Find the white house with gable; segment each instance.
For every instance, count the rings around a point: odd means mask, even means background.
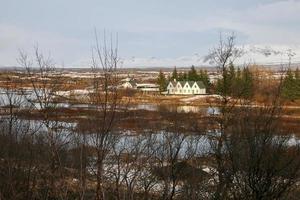
[[[186,95],[202,95],[206,94],[206,88],[202,81],[178,81],[174,80],[176,81],[170,81],[167,87],[167,94]]]

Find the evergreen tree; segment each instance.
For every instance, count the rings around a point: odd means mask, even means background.
[[[228,76],[229,82],[231,89],[234,89],[231,87],[233,87],[236,76],[235,67],[232,62],[229,64],[229,72]]]
[[[229,66],[229,68],[224,70],[222,76],[222,78],[217,81],[216,87],[216,91],[218,94],[232,96],[237,97],[250,98],[252,97],[254,93],[253,88],[253,76],[249,68],[244,68],[242,72],[238,67],[237,71],[232,63]]]
[[[226,96],[231,95],[230,86],[231,85],[230,81],[230,77],[227,69],[224,69],[223,72],[222,77],[220,80],[219,78],[217,82],[216,89],[217,93],[223,96]]]
[[[171,78],[170,74],[168,74],[167,79],[169,81],[173,81]]]
[[[296,68],[295,75],[296,80],[300,80],[300,72],[299,68]]]
[[[236,77],[237,79],[241,79],[241,71],[239,67],[238,66],[236,73]]]
[[[216,85],[216,89],[215,89],[217,94],[222,95],[223,89],[223,81],[222,83],[223,80],[222,79],[218,79]]]
[[[235,84],[235,80],[236,76],[235,67],[232,62],[230,63],[229,64],[229,68],[227,72],[226,70],[226,76],[225,74],[226,82],[226,86],[228,93],[228,94],[233,96],[236,90],[236,88],[234,88]]]
[[[199,73],[199,77],[198,75],[199,80],[203,81],[203,80],[205,76],[205,72],[201,69]]]
[[[198,81],[199,78],[196,70],[194,66],[192,64],[192,66],[189,72],[188,73],[188,80],[191,81]]]
[[[249,69],[248,67],[247,67],[243,69],[242,76],[242,92],[241,96],[247,99],[251,98],[252,97],[254,92],[253,91],[253,78],[252,74]]]
[[[176,67],[175,66],[171,76],[171,80],[172,82],[175,78],[177,80],[178,79],[178,75]]]
[[[202,81],[204,85],[205,85],[208,90],[210,86],[210,82],[208,74],[206,70],[205,71],[201,70],[200,69],[199,81]]]
[[[296,88],[295,87],[296,97],[298,99],[300,99],[300,72],[298,68],[297,68],[295,72],[295,76]]]
[[[184,77],[183,79],[183,73],[181,72],[182,73],[178,73],[178,76],[177,81],[183,81]]]
[[[241,96],[242,92],[243,88],[242,90],[243,85],[243,81],[241,69],[238,67],[236,71],[235,78],[233,85],[234,90],[233,93],[234,96],[237,97]]]
[[[291,69],[288,69],[287,74],[286,72],[286,77],[285,77],[283,82],[282,93],[283,97],[289,100],[293,101],[299,99],[300,99],[300,84],[298,71],[296,70],[294,74]]]
[[[157,85],[158,83],[160,92],[162,92],[166,90],[167,86],[167,81],[163,72],[161,71],[163,70],[160,70],[157,80]]]
[[[183,81],[188,81],[188,76],[186,72],[184,72],[183,75]]]

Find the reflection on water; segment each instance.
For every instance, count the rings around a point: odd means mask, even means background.
[[[151,148],[156,149],[163,148],[167,149],[170,145],[175,147],[179,144],[181,145],[179,153],[180,157],[186,157],[189,152],[200,156],[211,152],[211,143],[210,136],[217,136],[221,133],[216,130],[207,132],[205,135],[188,135],[181,133],[168,132],[163,130],[154,132],[148,132],[147,130],[143,130],[138,134],[131,134],[131,130],[124,130],[116,134],[117,133],[109,135],[115,142],[115,149],[120,151],[123,150],[129,150],[136,147],[136,145],[149,145],[151,142]],[[11,130],[11,133],[15,135],[18,140],[23,138],[26,134],[38,137],[43,136],[47,142],[50,133],[53,133],[53,138],[57,143],[65,145],[68,148],[76,148],[81,141],[86,141],[86,144],[90,146],[96,146],[97,144],[96,138],[97,134],[93,133],[83,134],[76,129],[78,123],[73,123],[54,121],[28,120],[15,118],[12,122],[9,117],[0,116],[0,135],[4,134],[8,134],[8,130]],[[293,135],[287,138],[287,145],[292,146],[300,144],[299,138]],[[287,137],[285,136],[274,136],[275,141],[279,137]]]
[[[166,105],[148,104],[139,104],[135,105],[131,105],[129,106],[129,110],[138,110],[157,111],[167,111],[171,112],[188,113],[203,113],[211,115],[212,114],[218,114],[220,113],[219,108],[215,107],[196,106],[184,105]]]
[[[196,113],[200,113],[215,114],[219,114],[219,109],[216,107],[193,106],[171,105],[167,105],[147,104],[135,104],[133,105],[128,105],[128,107],[122,106],[118,106],[118,108],[122,109],[137,110],[156,111],[166,111],[173,112],[190,113],[188,112]],[[95,105],[87,104],[73,104],[63,103],[59,103],[55,105],[63,108],[80,108],[93,109],[97,107]]]
[[[158,111],[162,111],[162,110],[171,112],[192,113],[198,113],[215,114],[219,114],[219,109],[216,107],[193,106],[189,105],[170,105],[148,104],[136,104],[134,105],[129,105],[128,108],[130,110],[135,110]],[[0,89],[0,105],[3,106],[10,104],[10,103],[19,107],[24,107],[33,106],[37,109],[41,109],[39,103],[35,102],[36,96],[35,92],[30,91],[26,91],[23,93],[19,91],[9,91],[10,93],[4,89]],[[49,104],[49,106],[54,106],[60,108],[80,108],[93,109],[97,107],[95,105],[87,104],[72,104],[62,102],[64,103],[57,103]],[[125,106],[119,106],[119,109],[125,109]]]
[[[139,104],[135,105],[129,105],[128,109],[131,110],[142,110],[153,111],[157,111],[159,110],[159,106],[155,104]]]

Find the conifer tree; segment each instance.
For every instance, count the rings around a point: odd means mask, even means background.
[[[208,74],[206,70],[205,71],[201,70],[200,71],[199,79],[197,80],[204,82],[202,83],[206,86],[207,90],[210,86],[210,82]]]
[[[241,96],[243,88],[242,90],[243,83],[242,76],[241,68],[240,70],[239,66],[236,71],[235,80],[233,84],[235,85],[233,86],[234,90],[233,92],[235,97],[237,97]]]
[[[295,80],[296,84],[295,82],[296,86],[295,90],[296,94],[296,98],[299,99],[300,99],[300,70],[297,68],[295,72]]]
[[[186,72],[184,72],[183,75],[182,79],[183,77],[183,81],[188,81],[188,76]]]
[[[254,93],[253,88],[253,76],[248,67],[244,68],[242,72],[238,67],[237,71],[232,63],[230,63],[228,71],[226,68],[223,72],[222,78],[217,81],[216,88],[217,93],[223,95],[228,95],[236,97],[248,98],[252,97]]]
[[[175,66],[171,76],[171,80],[172,82],[175,78],[177,80],[178,79],[178,75],[176,67]]]
[[[282,94],[284,98],[288,99],[289,100],[294,101],[298,99],[300,99],[300,88],[299,73],[296,69],[295,73],[290,69],[287,70],[286,76],[283,82]]]
[[[178,73],[178,76],[177,81],[183,81],[183,73],[181,72],[182,73]]]
[[[252,74],[249,69],[250,68],[246,67],[243,69],[242,76],[242,92],[241,96],[247,99],[251,98],[253,95],[253,78]]]
[[[300,72],[299,68],[296,68],[295,72],[295,76],[296,80],[300,80]]]
[[[188,80],[191,81],[198,81],[198,75],[196,70],[194,66],[192,64],[192,66],[189,72],[188,73]]]
[[[163,70],[160,70],[157,80],[157,85],[158,83],[160,92],[162,92],[166,90],[167,86],[167,81],[163,72],[161,71]]]
[[[228,82],[227,80],[228,84],[228,89],[230,94],[233,95],[233,92],[234,94],[236,88],[234,88],[235,84],[236,76],[235,67],[232,62],[230,62],[229,66],[228,77],[227,75]]]
[[[232,62],[229,64],[229,79],[231,82],[232,84],[236,76],[235,67]]]
[[[219,78],[217,82],[216,89],[217,93],[224,96],[227,95],[225,96],[231,95],[230,89],[230,85],[231,85],[229,81],[230,81],[229,76],[228,70],[226,69],[223,70],[222,78],[220,80]]]

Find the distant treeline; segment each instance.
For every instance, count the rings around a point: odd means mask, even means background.
[[[254,82],[258,79],[257,74],[256,74],[248,67],[242,67],[244,68],[237,67],[231,62],[228,67],[224,69],[220,75],[220,78],[214,83],[211,82],[208,75],[207,70],[202,70],[197,71],[193,65],[188,72],[178,72],[175,66],[171,75],[166,76],[161,69],[157,79],[157,83],[160,87],[161,92],[166,90],[167,86],[170,81],[202,81],[206,88],[208,92],[223,95],[240,98],[244,98],[248,99],[253,97],[257,92],[255,90],[255,85],[259,84]],[[285,75],[282,75],[282,90],[281,94],[284,99],[294,101],[300,99],[300,73],[298,68],[295,70],[288,69]]]
[[[249,69],[248,67],[244,67],[243,69],[234,66],[233,63],[230,63],[228,69],[226,68],[223,70],[221,78],[217,80],[216,85],[216,93],[220,95],[223,95],[236,97],[251,98],[254,94],[254,79],[253,74]]]

